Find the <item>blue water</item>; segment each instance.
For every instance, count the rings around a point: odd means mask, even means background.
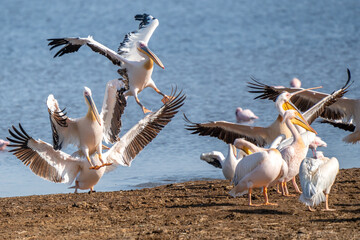
[[[138,155],[130,168],[121,167],[103,177],[94,189],[101,191],[124,190],[197,179],[223,178],[221,171],[199,160],[200,153],[216,150],[226,153],[227,145],[214,138],[191,135],[184,129],[183,112],[193,121],[225,120],[234,121],[235,107],[251,108],[260,118],[254,125],[266,126],[274,120],[277,114],[273,102],[253,99],[254,95],[247,92],[246,84],[251,75],[268,84],[288,86],[291,79],[298,76],[304,87],[323,86],[323,91],[330,92],[342,86],[346,78],[346,67],[350,69],[355,82],[346,97],[358,98],[360,91],[360,64],[359,53],[360,19],[359,14],[360,2],[356,0],[342,1],[337,0],[317,1],[221,1],[191,1],[92,1],[82,0],[69,2],[52,0],[44,1],[28,1],[2,0],[0,11],[0,138],[8,137],[8,127],[20,122],[32,137],[51,143],[51,135],[46,103],[47,96],[52,92],[63,107],[67,107],[68,116],[75,118],[83,116],[87,110],[82,96],[83,86],[91,87],[96,105],[101,106],[106,82],[117,77],[116,68],[110,61],[84,47],[77,53],[53,59],[54,52],[49,52],[46,39],[60,37],[94,36],[96,40],[115,50],[127,32],[135,30],[139,24],[132,19],[135,14],[147,12],[158,18],[160,23],[149,43],[150,48],[155,52],[165,65],[165,70],[156,67],[152,76],[160,90],[169,93],[173,85],[185,90],[187,97],[186,102],[179,113],[157,138]],[[0,152],[0,197],[73,192],[65,185],[48,182],[36,176],[9,152]],[[313,126],[328,146],[324,151],[326,156],[334,156],[339,159],[341,168],[360,167],[360,145],[348,145],[340,140],[349,133],[315,122]],[[124,113],[122,134],[143,117],[141,110],[131,97]],[[143,104],[154,111],[161,106],[160,96],[150,89],[146,89],[139,96]],[[68,147],[67,152],[71,153],[73,149]]]

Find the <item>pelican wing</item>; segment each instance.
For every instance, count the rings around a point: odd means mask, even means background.
[[[252,78],[253,82],[249,82],[249,88],[254,90],[248,91],[251,93],[257,93],[261,94],[254,98],[257,99],[267,99],[275,101],[280,94],[285,91],[292,93],[303,89],[301,88],[294,88],[276,87],[267,85],[260,82]],[[349,118],[352,116],[354,107],[354,100],[345,98],[339,98],[338,101],[330,106],[325,107],[321,116],[325,118],[332,119],[339,119],[345,117]],[[292,97],[291,100],[301,111],[306,111],[324,98],[329,96],[329,94],[319,92],[310,90],[307,90]],[[348,72],[348,80],[342,88],[344,92],[341,94],[345,94],[347,89],[351,84],[349,85],[351,77],[349,69]]]
[[[19,123],[20,132],[16,127],[12,126],[13,131],[9,129],[9,132],[12,137],[7,139],[13,144],[7,146],[14,148],[8,152],[11,152],[27,166],[29,166],[32,172],[41,177],[47,180],[58,183],[71,183],[76,177],[80,168],[80,160],[69,155],[61,151],[57,151],[49,144],[40,140],[35,140],[27,134]]]
[[[66,112],[64,112],[65,109],[61,110],[59,106],[57,101],[51,93],[48,97],[47,102],[48,109],[51,126],[52,131],[53,143],[53,148],[56,150],[60,150],[65,147],[69,144],[79,145],[79,138],[77,134],[77,129],[76,120],[71,119],[67,117]]]
[[[51,42],[47,45],[51,46],[50,50],[60,46],[62,47],[54,56],[54,58],[58,56],[59,57],[65,54],[70,53],[77,52],[81,46],[85,45],[89,46],[92,50],[108,58],[114,65],[121,66],[122,61],[123,62],[127,62],[127,60],[122,57],[114,51],[96,41],[90,36],[86,37],[88,38],[60,38],[46,39]]]
[[[150,114],[146,116],[141,120],[124,135],[121,138],[116,144],[111,147],[109,151],[104,154],[104,158],[109,162],[115,163],[111,166],[107,167],[107,171],[112,170],[114,165],[130,166],[132,161],[140,151],[150,143],[158,134],[171,120],[178,111],[178,110],[184,103],[186,96],[180,92],[176,97],[172,94],[174,98],[170,101],[165,104],[157,111]]]
[[[148,14],[143,13],[145,14],[139,14],[134,16],[135,20],[140,21],[139,28],[138,30],[129,33],[125,35],[123,42],[120,45],[118,49],[118,54],[129,60],[138,60],[141,58],[137,51],[136,46],[136,42],[141,41],[145,42],[147,44],[153,33],[159,24],[159,20],[155,18]]]
[[[326,123],[334,126],[335,127],[342,129],[347,131],[354,132],[356,127],[354,124],[340,121],[335,120],[331,120],[323,119],[319,122],[324,123]]]
[[[106,88],[101,115],[101,119],[103,120],[104,128],[104,140],[108,143],[114,143],[119,140],[118,136],[120,132],[121,126],[121,117],[127,104],[126,99],[123,93],[127,90],[123,81],[115,79],[108,82]]]
[[[334,157],[331,158],[331,159],[324,157],[322,158],[323,162],[324,163],[320,165],[318,170],[314,175],[314,184],[316,187],[317,191],[325,191],[329,194],[330,189],[334,182],[337,174],[339,170],[339,164],[338,160]]]
[[[198,134],[201,136],[207,136],[216,137],[221,140],[229,144],[233,144],[236,138],[242,138],[259,146],[264,146],[272,141],[271,139],[269,142],[268,137],[267,128],[260,127],[256,127],[244,125],[223,121],[218,121],[203,123],[194,123],[189,120],[184,113],[184,118],[187,123],[186,128],[187,130],[192,131],[192,134]]]

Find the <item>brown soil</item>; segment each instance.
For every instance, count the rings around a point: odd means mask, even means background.
[[[178,184],[174,184],[148,189],[129,191],[47,195],[39,196],[0,198],[0,214],[1,218],[0,239],[240,239],[244,238],[279,239],[360,239],[360,169],[341,170],[330,194],[329,206],[337,210],[333,212],[323,212],[324,204],[316,208],[317,212],[309,212],[305,206],[298,201],[298,197],[281,197],[273,190],[269,191],[270,201],[275,202],[279,206],[265,206],[253,207],[247,206],[247,197],[233,198],[228,195],[230,189],[229,182],[222,180],[189,182]],[[254,190],[253,203],[260,203],[264,200],[260,190]]]

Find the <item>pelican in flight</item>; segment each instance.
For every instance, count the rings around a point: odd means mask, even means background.
[[[134,96],[136,101],[143,110],[144,114],[150,112],[139,100],[138,95],[144,88],[149,87],[153,88],[157,93],[163,96],[162,102],[164,103],[169,100],[169,97],[161,92],[156,86],[151,77],[152,75],[154,62],[160,67],[164,69],[164,66],[160,59],[148,48],[148,43],[153,33],[159,24],[159,20],[148,14],[139,14],[135,16],[135,20],[140,21],[139,29],[130,33],[126,34],[124,40],[120,45],[117,52],[110,49],[95,40],[90,36],[86,38],[58,38],[48,39],[50,48],[50,50],[60,46],[62,47],[53,57],[61,56],[68,53],[77,52],[81,46],[86,45],[90,47],[93,51],[101,54],[108,58],[115,65],[119,66],[120,68],[118,72],[124,80],[128,82],[128,88],[125,93],[125,97]]]
[[[237,151],[233,144],[229,144],[227,157],[225,158],[224,156],[221,152],[215,151],[210,152],[201,154],[200,159],[203,160],[217,168],[221,168],[224,176],[227,180],[232,180],[234,175],[235,169],[240,159],[241,159],[246,155],[245,152],[240,151],[240,153],[238,157],[237,155]]]
[[[259,118],[249,109],[243,109],[240,107],[238,107],[235,112],[237,122],[239,123],[244,122],[252,121]]]
[[[339,164],[338,160],[334,157],[330,158],[325,157],[321,154],[317,154],[317,158],[306,158],[301,162],[299,176],[303,192],[300,196],[299,200],[308,206],[310,211],[316,211],[310,207],[312,207],[321,203],[325,201],[325,211],[334,211],[334,209],[330,209],[328,203],[328,196],[330,192],[331,188],[335,181],[337,173],[339,172]],[[322,153],[319,150],[318,153]]]
[[[121,123],[121,116],[126,105],[126,101],[123,93],[125,89],[125,86],[122,81],[116,79],[108,82],[106,89],[101,115],[100,116],[92,97],[92,93],[90,89],[86,87],[84,89],[84,97],[88,107],[87,113],[84,117],[76,119],[69,118],[63,110],[61,110],[57,101],[51,93],[49,96],[47,102],[53,136],[53,146],[55,150],[60,150],[70,144],[75,144],[79,148],[78,155],[86,157],[92,169],[98,169],[112,163],[104,163],[102,156],[102,143],[103,139],[107,142],[113,143],[115,142],[120,131]],[[98,153],[101,165],[93,165],[90,156],[95,153]]]
[[[324,122],[329,123],[336,127],[354,132],[343,138],[343,141],[350,143],[356,143],[360,141],[360,99],[351,99],[344,97],[339,99],[335,103],[330,106],[327,106],[324,111],[321,115],[325,120]],[[295,92],[301,90],[300,88],[295,88],[275,87],[264,84],[254,79],[253,79],[255,83],[249,83],[254,90],[248,92],[255,93],[261,93],[255,99],[259,98],[262,99],[267,99],[275,101],[278,95],[285,91],[290,92]],[[296,95],[292,100],[295,106],[297,106],[300,110],[305,111],[307,110],[319,101],[325,97],[329,96],[329,94],[324,93],[316,91],[305,91],[300,94]],[[347,68],[348,78],[350,80],[350,72]],[[345,122],[351,120],[350,124]]]
[[[236,138],[242,138],[255,144],[262,147],[271,144],[279,135],[283,134],[286,138],[290,138],[292,135],[284,122],[281,114],[279,114],[276,120],[272,124],[267,127],[250,126],[224,121],[217,121],[201,123],[197,123],[191,122],[184,114],[184,118],[187,123],[186,128],[187,130],[192,131],[192,134],[198,134],[201,136],[208,136],[215,137],[229,144],[233,144]],[[350,87],[350,76],[343,87],[329,95],[327,95],[304,113],[303,114],[304,119],[310,124],[325,111],[326,111],[327,107],[334,103],[338,99],[342,97],[347,91],[348,87]],[[289,99],[296,99],[297,94],[309,91],[309,89],[303,89],[296,92],[293,91]],[[297,109],[294,105],[289,109]],[[290,107],[290,103],[286,105]]]
[[[9,131],[11,136],[7,139],[12,143],[8,147],[12,147],[11,152],[26,165],[30,167],[31,171],[35,174],[49,181],[57,183],[66,183],[70,184],[75,180],[75,194],[79,188],[83,190],[88,189],[92,192],[94,187],[103,175],[105,173],[112,170],[119,165],[126,166],[130,166],[132,161],[142,149],[148,145],[171,120],[183,104],[186,97],[180,93],[178,95],[172,94],[171,100],[166,103],[157,111],[147,115],[135,125],[125,134],[106,152],[102,156],[104,161],[113,164],[110,166],[106,166],[96,171],[89,169],[90,165],[86,159],[77,155],[70,155],[62,151],[53,149],[53,146],[40,140],[34,140],[23,128],[19,123],[19,130],[13,126]],[[97,154],[93,159],[96,164],[100,164],[100,160]]]

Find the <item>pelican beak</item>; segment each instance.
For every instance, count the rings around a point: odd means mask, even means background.
[[[233,154],[235,157],[236,159],[237,155],[237,151],[235,146],[231,144],[230,145],[232,149]]]
[[[99,113],[98,112],[95,104],[91,96],[87,95],[86,97],[85,95],[85,98],[87,102],[88,103],[90,108],[93,113],[93,114],[95,117],[95,118],[101,127],[101,122]]]
[[[242,147],[242,149],[247,155],[251,155],[252,154],[251,150],[247,147],[243,146],[245,147]]]
[[[282,106],[285,111],[290,110],[294,110],[296,113],[296,117],[291,120],[292,123],[304,128],[305,129],[314,133],[317,134],[317,133],[308,123],[300,112],[290,101],[286,101]]]
[[[163,64],[159,58],[146,46],[144,46],[137,49],[139,50],[139,51],[145,54],[154,61],[157,65],[163,69],[165,68]]]

